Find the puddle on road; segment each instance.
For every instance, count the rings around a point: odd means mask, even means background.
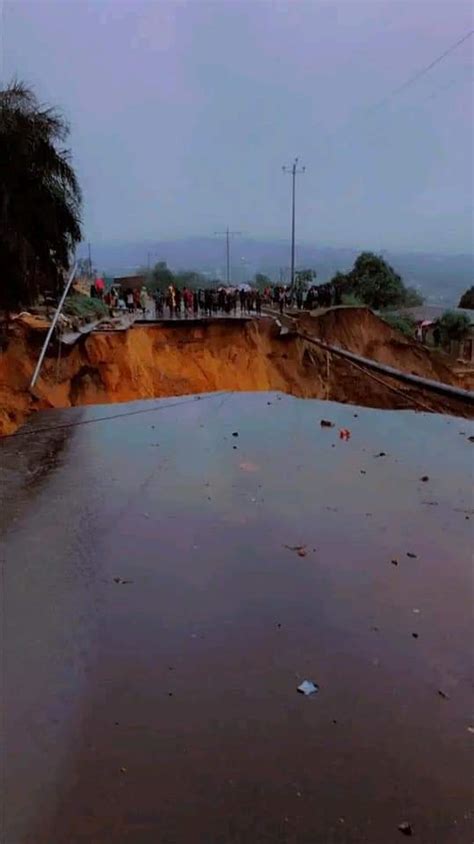
[[[9,747],[30,763],[28,776],[11,759],[9,827],[14,841],[63,842],[204,842],[397,842],[400,822],[409,821],[421,841],[464,842],[469,829],[470,675],[470,556],[472,492],[470,429],[466,420],[407,412],[383,412],[269,394],[224,395],[136,404],[132,408],[161,407],[156,412],[76,428],[61,466],[41,489],[28,520],[7,537],[8,565],[16,567],[8,598],[19,617],[36,619],[27,675],[13,672],[14,687],[23,695],[22,722],[11,735]],[[30,839],[20,815],[34,782],[41,798],[28,818]],[[60,707],[61,743],[48,715],[61,698],[65,675],[71,688]],[[57,608],[54,613],[33,614],[39,588]],[[299,695],[296,688],[308,677],[320,687],[318,695]],[[14,658],[18,644],[11,626],[7,649]],[[85,418],[106,415],[110,408],[89,408]],[[338,438],[341,427],[352,431],[349,441]],[[335,422],[335,428],[321,428],[321,418]],[[22,570],[29,559],[27,590]],[[39,531],[47,543],[33,542]]]

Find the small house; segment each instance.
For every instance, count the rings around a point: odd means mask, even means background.
[[[417,335],[427,346],[440,346],[439,333],[437,329],[438,322],[448,309],[452,312],[466,315],[470,321],[470,327],[468,335],[462,340],[451,340],[447,346],[443,345],[444,350],[454,357],[469,361],[474,361],[474,310],[465,308],[447,308],[443,306],[427,304],[410,308],[399,309],[396,313],[401,316],[405,316],[413,321],[417,328]]]

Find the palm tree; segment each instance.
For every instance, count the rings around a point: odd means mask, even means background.
[[[81,239],[80,217],[81,193],[71,162],[70,152],[62,146],[69,133],[69,128],[63,116],[55,109],[40,105],[34,92],[21,82],[14,81],[0,92],[0,307],[7,311],[34,301],[40,290],[56,288],[63,270],[68,267],[72,250]]]

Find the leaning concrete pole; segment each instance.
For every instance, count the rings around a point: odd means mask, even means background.
[[[30,383],[30,389],[33,388],[39,375],[49,342],[55,327],[61,311],[75,275],[77,267],[77,263],[75,263],[66,284],[62,295],[52,321],[49,329],[37,363]]]

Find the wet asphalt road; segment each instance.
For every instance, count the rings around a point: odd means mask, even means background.
[[[219,395],[41,414],[34,427],[149,407],[159,411],[9,440],[0,448],[3,487],[4,622],[5,844],[356,844],[389,844],[403,840],[398,824],[411,823],[414,843],[464,844],[473,840],[471,807],[472,689],[472,446],[466,420],[404,412],[384,412],[269,394]],[[303,678],[319,683],[320,693],[306,698],[295,691]],[[352,429],[348,443],[338,439],[340,427]],[[321,429],[320,418],[334,420],[336,428]],[[304,557],[284,546],[306,545]]]

